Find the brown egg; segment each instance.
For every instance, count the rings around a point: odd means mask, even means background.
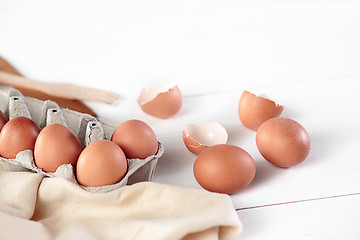
[[[116,128],[112,136],[112,141],[116,143],[123,151],[128,159],[136,158],[143,159],[156,154],[158,149],[158,142],[155,134],[151,127],[142,121],[133,119],[134,120],[129,120],[122,123]]]
[[[35,162],[36,166],[46,172],[55,172],[57,168],[61,165],[66,164],[71,164],[76,167],[77,160],[83,148],[79,140],[75,134],[71,130],[65,126],[60,124],[51,124],[43,128],[39,134],[35,144],[34,154]]]
[[[76,172],[77,179],[80,184],[87,187],[97,187],[114,184],[122,180],[125,175],[127,171],[128,166],[127,161],[125,155],[119,146],[113,142],[108,140],[98,140],[93,142],[84,149],[80,155],[77,163]]]
[[[0,133],[2,129],[5,124],[6,124],[7,120],[7,119],[3,112],[0,110]]]
[[[26,150],[34,150],[35,141],[40,131],[40,129],[37,125],[32,119],[25,117],[17,117],[8,121],[3,127],[0,134],[0,155],[5,158],[12,159],[16,158],[16,155],[20,152]]]
[[[153,86],[149,88],[146,88],[142,90],[138,99],[138,103],[143,111],[150,115],[160,118],[165,119],[170,117],[174,115],[179,112],[182,106],[183,100],[182,95],[177,85],[172,84],[168,82],[163,82]]]
[[[241,121],[244,126],[248,128],[253,130],[257,130],[260,125],[268,119],[280,116],[284,108],[284,106],[278,104],[273,101],[268,99],[264,97],[257,96],[254,94],[247,91],[244,91],[241,96],[238,106],[238,114]]]
[[[193,168],[194,175],[198,183],[205,189],[212,192],[231,194],[243,189],[251,183],[255,175],[256,170],[253,158],[244,150],[237,146],[226,144],[220,144],[209,147],[200,153],[200,154],[195,161]]]
[[[259,151],[266,160],[275,165],[281,167],[291,167],[299,164],[305,160],[310,151],[310,139],[308,134],[304,127],[294,120],[286,118],[273,118],[263,123],[259,128],[256,134],[256,143]]]
[[[218,144],[225,144],[228,139],[228,135],[225,128],[218,123],[213,122],[211,123],[205,123],[199,126],[193,124],[189,124],[184,127],[182,134],[184,143],[188,150],[197,155],[198,155],[205,149],[210,146]]]

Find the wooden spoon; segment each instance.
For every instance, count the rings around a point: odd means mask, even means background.
[[[18,90],[25,96],[27,96],[35,98],[42,100],[51,100],[57,103],[60,107],[64,108],[68,108],[76,111],[89,114],[95,117],[97,117],[96,116],[95,112],[82,102],[78,100],[75,100],[58,97],[47,94],[40,91],[39,91],[24,87],[13,87]],[[11,64],[1,57],[0,58],[0,70],[6,72],[20,76],[22,76]]]

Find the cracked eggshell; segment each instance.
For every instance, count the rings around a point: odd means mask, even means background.
[[[188,150],[194,154],[198,155],[205,149],[211,146],[218,144],[225,144],[228,139],[228,135],[224,127],[218,123],[213,122],[211,123],[205,123],[199,126],[193,124],[189,124],[185,126],[182,132],[183,141]]]
[[[176,84],[168,82],[162,82],[148,88],[142,90],[138,99],[138,103],[144,112],[155,117],[165,119],[171,117],[180,111],[183,102],[183,98],[179,88]]]
[[[279,117],[285,107],[263,96],[258,96],[248,91],[244,91],[241,96],[239,101],[238,108],[238,114],[241,121],[244,126],[248,128],[256,131],[262,123],[269,119]]]

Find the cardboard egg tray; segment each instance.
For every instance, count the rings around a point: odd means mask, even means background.
[[[50,124],[57,123],[65,125],[75,133],[84,147],[94,141],[102,139],[106,139],[110,140],[113,133],[116,127],[111,125],[88,114],[81,113],[67,109],[60,108],[55,102],[49,100],[43,101],[29,97],[24,97],[19,91],[7,86],[0,85],[0,109],[9,120],[16,117],[23,116],[28,117],[35,121],[41,129]],[[151,180],[158,160],[164,152],[163,145],[159,142],[159,148],[156,154],[145,159],[128,159],[128,171],[122,180],[116,184],[99,187],[86,187],[79,185],[88,192],[107,192],[118,188],[127,184],[132,184],[138,182]],[[52,173],[43,171],[35,165],[32,150],[26,150],[17,154],[16,159],[7,159],[0,156],[0,162],[4,169],[11,171],[28,171],[42,174],[48,177],[61,177],[69,180],[77,184],[76,178],[74,174],[74,170],[71,164],[60,165],[56,171]]]

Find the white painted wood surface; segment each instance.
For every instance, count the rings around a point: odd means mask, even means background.
[[[192,165],[196,157],[185,148],[181,136],[182,127],[189,123],[200,124],[204,122],[217,121],[225,127],[229,134],[229,143],[242,147],[252,155],[256,163],[257,171],[254,181],[245,189],[231,196],[245,229],[239,239],[358,239],[360,235],[359,207],[360,183],[360,142],[359,138],[360,98],[359,91],[360,69],[360,1],[352,0],[337,1],[333,0],[295,1],[276,0],[212,1],[199,0],[191,1],[142,0],[130,1],[51,1],[39,0],[31,1],[0,1],[0,55],[9,60],[27,77],[47,81],[69,82],[114,91],[122,95],[121,99],[111,106],[92,102],[87,102],[102,118],[116,125],[130,118],[142,119],[151,125],[165,148],[165,153],[158,163],[154,181],[192,188],[201,188],[193,177]],[[254,132],[242,126],[237,115],[237,104],[243,90],[265,93],[285,105],[283,116],[295,119],[307,129],[313,144],[308,159],[298,166],[287,169],[274,167],[264,160],[256,149]],[[184,105],[179,114],[170,119],[162,120],[151,117],[142,112],[136,102],[141,88],[163,80],[177,82],[184,96]]]

